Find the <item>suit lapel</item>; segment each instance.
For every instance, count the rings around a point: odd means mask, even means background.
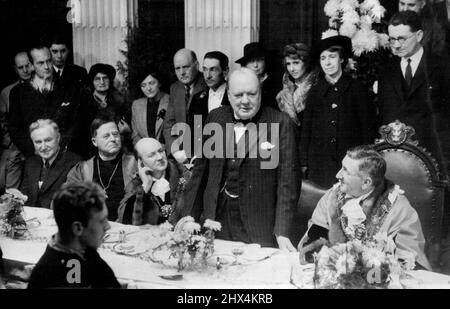
[[[400,63],[400,58],[395,60],[394,65],[394,69],[392,73],[391,72],[392,76],[391,80],[393,84],[394,89],[397,94],[398,98],[401,100],[401,104],[405,103],[404,102],[404,94],[403,87],[402,83],[404,78],[401,70]]]
[[[425,54],[423,54],[422,58],[416,71],[412,80],[411,86],[408,93],[408,97],[412,95],[418,88],[426,82],[425,66],[426,66]]]
[[[39,180],[41,168],[41,163],[40,158],[37,158],[33,163],[28,174],[29,178],[29,180],[27,180],[31,186],[30,190],[35,198],[29,199],[32,201],[36,201],[38,192],[39,190]]]
[[[226,89],[221,103],[222,106],[226,106],[230,105],[230,103],[228,99],[228,96],[227,91]]]
[[[50,188],[53,184],[59,177],[64,170],[65,161],[64,157],[58,158],[58,156],[55,160],[54,164],[49,170],[46,178],[41,187],[40,192],[44,192]],[[61,155],[64,156],[64,154]]]

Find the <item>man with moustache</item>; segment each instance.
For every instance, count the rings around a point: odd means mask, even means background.
[[[53,203],[53,211],[58,231],[49,242],[43,255],[33,269],[28,285],[28,289],[81,288],[86,289],[121,288],[114,273],[110,267],[100,256],[97,250],[101,245],[106,232],[110,227],[104,193],[97,184],[90,182],[66,184],[56,194]]]
[[[121,138],[118,126],[114,119],[107,115],[103,115],[93,120],[90,130],[93,144],[97,149],[97,154],[88,160],[80,162],[71,169],[67,176],[67,183],[71,183],[87,181],[93,181],[100,185],[105,193],[106,203],[108,210],[108,219],[111,221],[116,221],[118,217],[118,211],[119,205],[125,194],[125,190],[129,185],[133,178],[137,170],[136,161],[133,155],[127,154],[122,151],[122,145]]]
[[[180,132],[172,132],[173,126],[178,123],[187,123],[190,108],[193,96],[207,88],[202,75],[199,72],[199,65],[196,54],[191,50],[183,48],[176,52],[173,60],[175,71],[178,80],[170,86],[170,95],[166,118],[163,125],[164,127],[163,132],[166,145],[166,152],[174,157],[179,163],[183,163],[192,157],[192,148],[190,153],[186,153],[184,144],[182,147],[173,143],[181,136]]]
[[[370,239],[379,232],[384,233],[393,238],[396,245],[396,253],[399,258],[406,259],[412,255],[417,266],[431,271],[431,267],[424,253],[425,245],[425,240],[418,214],[410,204],[400,187],[385,178],[386,168],[386,162],[382,155],[369,146],[358,146],[348,150],[346,155],[342,161],[342,169],[335,175],[339,182],[332,187],[319,201],[311,217],[308,230],[298,245],[298,249],[303,255],[307,249],[304,245],[317,241],[321,238],[328,241],[332,245],[356,239],[363,240]]]
[[[118,222],[137,225],[148,224],[156,225],[168,220],[172,213],[172,206],[175,201],[176,190],[180,174],[180,166],[173,160],[168,160],[163,147],[160,142],[153,138],[142,138],[135,144],[135,149],[138,159],[138,174],[129,185],[130,188],[126,188],[126,194],[119,207],[119,213]]]
[[[298,149],[295,144],[295,125],[288,116],[269,107],[261,105],[261,85],[255,72],[247,68],[240,68],[230,75],[228,83],[228,98],[231,106],[222,106],[210,112],[205,125],[212,125],[224,133],[224,138],[218,141],[222,146],[215,144],[214,155],[207,153],[195,160],[191,180],[187,183],[184,196],[185,206],[183,210],[185,215],[191,215],[198,219],[204,220],[208,219],[219,221],[222,225],[222,230],[216,234],[217,238],[248,243],[256,243],[266,247],[278,247],[283,250],[296,251],[288,237],[292,222],[294,211],[298,201],[300,189],[300,171]],[[268,158],[276,156],[278,160],[272,165],[265,165]],[[203,179],[206,179],[206,187],[203,188]],[[265,158],[262,154],[267,153],[271,155]]]
[[[34,145],[36,155],[28,158],[25,162],[24,175],[20,190],[24,194],[28,196],[27,206],[50,208],[51,202],[54,194],[66,180],[67,174],[71,168],[81,160],[80,156],[60,148],[60,135],[58,126],[54,121],[47,119],[40,119],[30,125],[30,135]]]
[[[12,89],[17,85],[26,81],[30,80],[33,71],[33,67],[31,64],[27,53],[22,51],[16,54],[14,58],[14,69],[19,79],[15,82],[9,85],[2,90],[0,96],[0,122],[1,128],[3,132],[3,146],[6,148],[10,147],[11,142],[8,129],[8,117],[10,101],[10,93]]]
[[[34,74],[30,81],[18,85],[12,89],[10,96],[9,127],[11,139],[15,146],[27,157],[33,156],[34,148],[29,135],[28,129],[30,125],[38,119],[51,119],[57,123],[61,134],[61,145],[64,150],[71,139],[75,123],[75,118],[79,103],[79,92],[76,86],[70,85],[64,85],[59,81],[54,79],[51,54],[48,48],[44,46],[36,46],[29,51],[34,69]]]

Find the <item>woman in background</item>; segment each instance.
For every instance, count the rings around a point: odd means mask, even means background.
[[[162,89],[161,76],[155,69],[149,69],[142,75],[140,87],[144,97],[135,100],[132,104],[132,118],[131,122],[132,128],[132,137],[133,145],[143,137],[149,137],[157,139],[163,144],[164,144],[162,132],[162,124],[164,120],[169,100],[169,95],[161,90]]]
[[[304,43],[294,43],[285,46],[283,52],[283,64],[285,68],[285,72],[282,79],[283,89],[277,94],[276,98],[278,106],[282,112],[285,112],[299,127],[301,124],[301,120],[307,97],[310,89],[316,81],[318,73],[318,71],[314,69],[310,60],[310,50]]]

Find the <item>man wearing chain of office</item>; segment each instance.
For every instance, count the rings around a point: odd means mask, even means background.
[[[125,190],[135,175],[137,170],[137,164],[133,155],[122,152],[122,145],[121,136],[116,122],[111,117],[104,115],[93,120],[90,130],[93,145],[97,148],[98,152],[95,156],[86,161],[83,161],[74,166],[67,176],[67,182],[70,183],[88,181],[94,181],[102,187],[106,195],[106,203],[108,210],[108,220],[112,221],[116,221],[118,217],[118,207],[125,194]]]

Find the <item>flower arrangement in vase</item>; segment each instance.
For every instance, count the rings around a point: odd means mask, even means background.
[[[22,194],[19,190],[15,189],[7,189],[5,193],[0,198],[0,229],[1,233],[9,236],[13,238],[21,238],[26,234],[27,230],[27,225],[22,215],[23,211],[23,207],[28,198],[28,197]]]

